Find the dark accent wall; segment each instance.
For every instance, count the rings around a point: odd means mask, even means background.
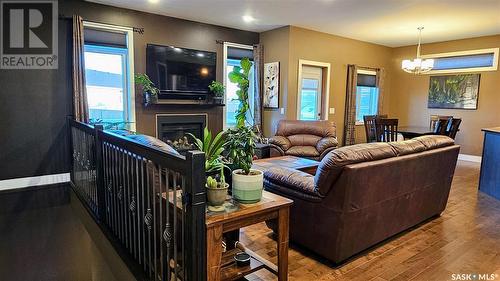
[[[67,172],[69,168],[67,139],[65,117],[72,114],[72,101],[71,92],[72,84],[71,69],[72,49],[71,19],[59,19],[59,70],[0,70],[0,180],[14,178],[35,176]],[[216,43],[216,39],[244,44],[254,44],[259,42],[259,34],[250,32],[157,15],[75,0],[59,0],[59,11],[62,16],[69,17],[77,13],[86,20],[125,26],[143,27],[146,31],[143,35],[134,33],[135,72],[146,72],[145,58],[146,44],[151,43],[163,45],[170,45],[217,52],[218,61],[217,68],[217,79],[222,81],[222,45]],[[155,135],[155,114],[160,113],[207,113],[210,129],[217,131],[222,129],[223,108],[202,106],[158,106],[146,108],[141,104],[142,97],[137,94],[136,99],[137,131],[150,135]]]

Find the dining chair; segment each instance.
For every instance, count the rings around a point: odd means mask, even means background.
[[[450,120],[454,117],[453,116],[437,115],[431,115],[430,118],[430,127],[431,131],[435,132],[437,124],[439,121],[440,120],[445,120],[452,121]]]
[[[377,142],[394,142],[398,140],[398,119],[377,118],[375,120],[376,132]]]
[[[435,126],[433,130],[434,134],[439,135],[447,135],[448,129],[448,128],[450,121],[449,119],[439,119],[435,124]]]
[[[459,127],[462,121],[462,119],[460,118],[452,118],[451,125],[449,130],[447,133],[447,135],[451,138],[455,139],[456,136],[459,130]]]
[[[376,133],[375,120],[378,118],[387,118],[387,115],[366,115],[364,116],[363,116],[365,131],[367,143],[374,142],[378,141],[377,140]]]

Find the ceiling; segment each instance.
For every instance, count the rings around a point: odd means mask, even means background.
[[[417,26],[424,26],[423,42],[427,43],[497,34],[500,34],[500,0],[88,0],[88,1],[202,22],[257,32],[267,31],[281,26],[292,25],[355,39],[393,47],[415,44],[417,39]],[[246,15],[253,17],[254,21],[246,22],[241,18]]]

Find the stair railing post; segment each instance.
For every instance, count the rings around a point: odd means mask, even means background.
[[[102,141],[99,134],[102,134],[104,129],[102,125],[94,125],[95,133],[94,135],[95,139],[95,159],[96,179],[96,183],[98,211],[98,217],[100,221],[104,223],[106,218],[106,210],[107,208],[105,200],[105,193],[106,191],[104,179],[104,169],[103,160],[102,145]]]

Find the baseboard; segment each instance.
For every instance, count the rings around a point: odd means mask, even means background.
[[[49,185],[57,184],[62,183],[66,183],[70,181],[70,173],[63,173],[61,174],[56,174],[33,177],[18,178],[5,180],[0,180],[0,191],[16,189],[30,187],[34,186]]]
[[[481,163],[483,157],[479,156],[464,154],[459,154],[458,159],[459,160],[466,161],[470,162]]]

